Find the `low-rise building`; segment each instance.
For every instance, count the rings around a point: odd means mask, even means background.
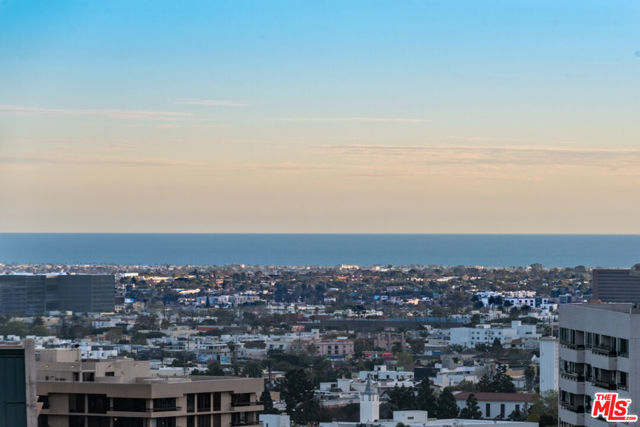
[[[150,375],[149,362],[130,359],[82,360],[76,350],[40,350],[39,355],[37,393],[43,406],[38,423],[52,427],[227,427],[236,426],[259,427],[258,413],[264,408],[257,401],[264,388],[263,379],[249,378],[193,376],[189,377],[155,377]]]

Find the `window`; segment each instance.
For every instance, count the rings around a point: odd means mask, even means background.
[[[250,393],[243,393],[241,394],[233,394],[232,397],[232,406],[249,406],[251,402]]]
[[[216,411],[220,411],[221,409],[221,393],[219,392],[215,393],[213,393],[213,410]]]
[[[44,395],[42,396],[38,396],[38,397],[37,401],[43,403],[43,405],[42,409],[49,409],[49,397],[48,395]]]
[[[83,427],[85,426],[85,422],[84,416],[69,416],[69,420],[68,425],[70,427]]]
[[[73,379],[74,382],[79,382],[79,380],[80,376],[78,372],[74,372],[72,373]]]
[[[197,396],[197,411],[200,412],[206,412],[211,411],[211,398],[210,393],[199,393]]]
[[[214,414],[213,417],[213,427],[221,427],[221,415],[219,414]]]
[[[198,419],[197,427],[211,427],[211,416],[209,415],[199,415],[197,419]]]
[[[160,418],[156,419],[156,427],[176,427],[176,418],[170,418],[166,417],[168,418]]]
[[[95,373],[93,372],[86,372],[82,373],[82,381],[85,382],[94,382],[95,380]]]
[[[38,427],[47,427],[49,426],[48,419],[48,415],[39,415],[38,418]]]
[[[109,409],[109,400],[106,395],[92,394],[88,394],[88,413],[100,413],[105,414]]]
[[[144,427],[145,419],[143,418],[131,418],[117,417],[113,417],[113,427]]]
[[[505,404],[501,404],[500,407],[500,418],[504,418],[505,416]]]
[[[113,411],[132,412],[146,412],[146,400],[138,398],[113,398]]]
[[[84,394],[69,394],[68,398],[69,402],[69,413],[85,413],[85,398]]]
[[[105,372],[105,376],[108,377],[114,377],[115,375],[114,371],[107,371],[109,372]]]
[[[168,411],[173,411],[177,410],[176,403],[176,398],[157,398],[153,400],[153,412]]]
[[[187,397],[187,412],[195,412],[195,395],[193,394],[188,394]]]
[[[628,357],[628,340],[626,339],[618,339],[618,356],[627,357]]]
[[[110,418],[108,417],[88,417],[88,427],[110,427]]]
[[[195,416],[188,416],[187,419],[187,427],[196,427],[195,424]]]
[[[485,407],[485,415],[488,419],[491,415],[491,406],[488,402]]]

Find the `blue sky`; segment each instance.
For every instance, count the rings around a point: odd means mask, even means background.
[[[633,1],[258,1],[197,2],[137,1],[92,2],[3,0],[0,9],[0,194],[12,207],[0,215],[3,231],[459,232],[639,232],[636,221],[640,205],[625,198],[640,182],[639,112],[640,108],[640,3]],[[186,195],[206,201],[193,213],[154,206],[158,199],[175,200]],[[595,196],[625,208],[613,224],[606,210],[583,212]],[[78,193],[92,202],[78,210]]]

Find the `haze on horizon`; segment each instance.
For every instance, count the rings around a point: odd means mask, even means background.
[[[640,1],[331,1],[315,2],[279,1],[177,2],[173,1],[53,2],[3,0],[0,5],[0,232],[129,232],[578,233],[640,233],[640,114]]]

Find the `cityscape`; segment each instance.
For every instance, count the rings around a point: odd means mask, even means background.
[[[640,415],[640,49],[640,0],[55,0],[0,0],[0,427],[634,427]]]

